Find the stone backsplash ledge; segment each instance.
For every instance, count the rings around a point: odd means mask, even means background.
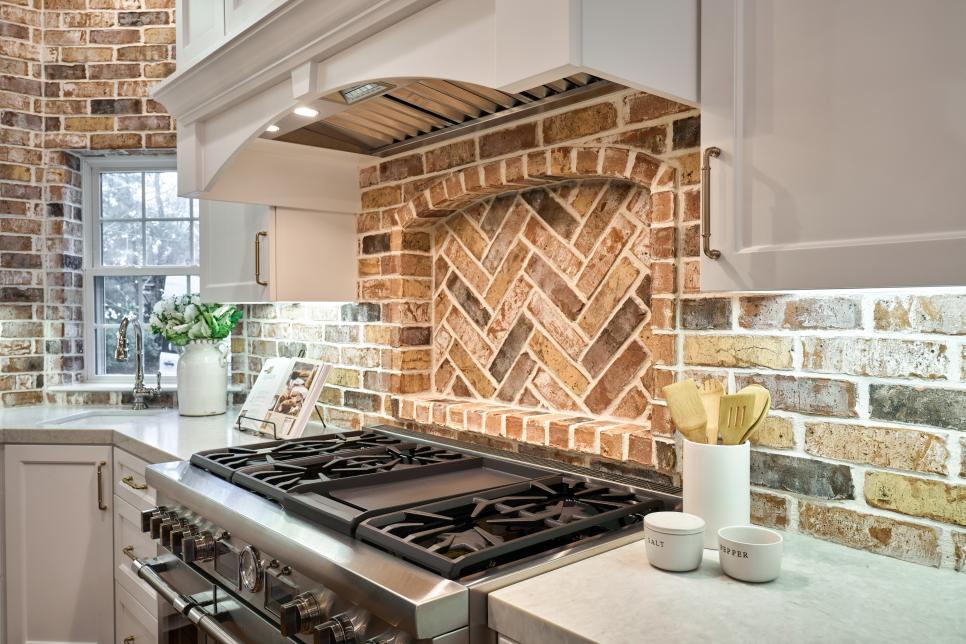
[[[700,293],[698,184],[699,120],[698,111],[643,94],[624,92],[581,106],[385,161],[360,173],[367,210],[360,218],[361,304],[254,305],[233,346],[236,383],[248,384],[264,358],[302,350],[337,364],[324,395],[328,418],[355,425],[382,421],[661,481],[678,481],[680,451],[660,397],[660,387],[680,377],[717,378],[736,388],[757,381],[772,390],[774,409],[753,450],[753,521],[926,565],[966,568],[966,293],[853,292],[759,295]],[[589,223],[600,196],[627,183],[640,200],[602,223],[591,248]],[[596,404],[586,396],[630,347],[629,372]],[[612,244],[604,261],[588,260],[602,238]],[[628,177],[639,157],[649,182]],[[605,347],[592,355],[607,357],[605,366],[586,356],[593,345]],[[507,308],[519,314],[494,325]]]

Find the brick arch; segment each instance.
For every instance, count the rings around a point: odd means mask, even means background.
[[[414,228],[430,226],[475,202],[492,195],[576,179],[613,178],[634,182],[651,190],[656,185],[669,185],[673,179],[673,170],[659,159],[632,148],[601,144],[589,146],[556,146],[484,163],[479,163],[443,176],[415,194],[405,203],[394,210],[395,220],[403,228]]]

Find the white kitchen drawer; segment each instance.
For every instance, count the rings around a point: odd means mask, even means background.
[[[115,588],[115,644],[155,644],[158,640],[158,623],[156,617],[152,615],[128,592],[118,584]]]
[[[130,504],[139,509],[148,509],[156,506],[156,491],[145,483],[145,469],[149,463],[115,447],[113,453],[114,457],[115,493]]]
[[[114,554],[115,580],[121,585],[153,616],[157,617],[157,594],[146,583],[137,577],[131,566],[131,559],[124,553],[124,549],[131,546],[136,557],[143,558],[150,558],[157,555],[158,547],[149,534],[140,532],[140,511],[116,495],[114,499]]]

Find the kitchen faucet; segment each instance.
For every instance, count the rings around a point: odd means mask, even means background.
[[[118,329],[115,355],[115,359],[119,361],[127,360],[128,356],[127,331],[129,324],[133,322],[135,333],[135,381],[132,393],[133,401],[132,410],[147,410],[146,398],[153,398],[161,393],[161,372],[157,372],[157,388],[149,388],[144,386],[144,356],[142,327],[136,315],[131,314],[123,318]]]

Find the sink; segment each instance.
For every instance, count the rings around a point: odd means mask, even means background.
[[[86,425],[116,422],[121,421],[128,422],[137,418],[148,418],[160,415],[169,410],[162,409],[153,409],[141,410],[120,409],[116,410],[90,410],[38,423],[45,426],[81,423]]]

